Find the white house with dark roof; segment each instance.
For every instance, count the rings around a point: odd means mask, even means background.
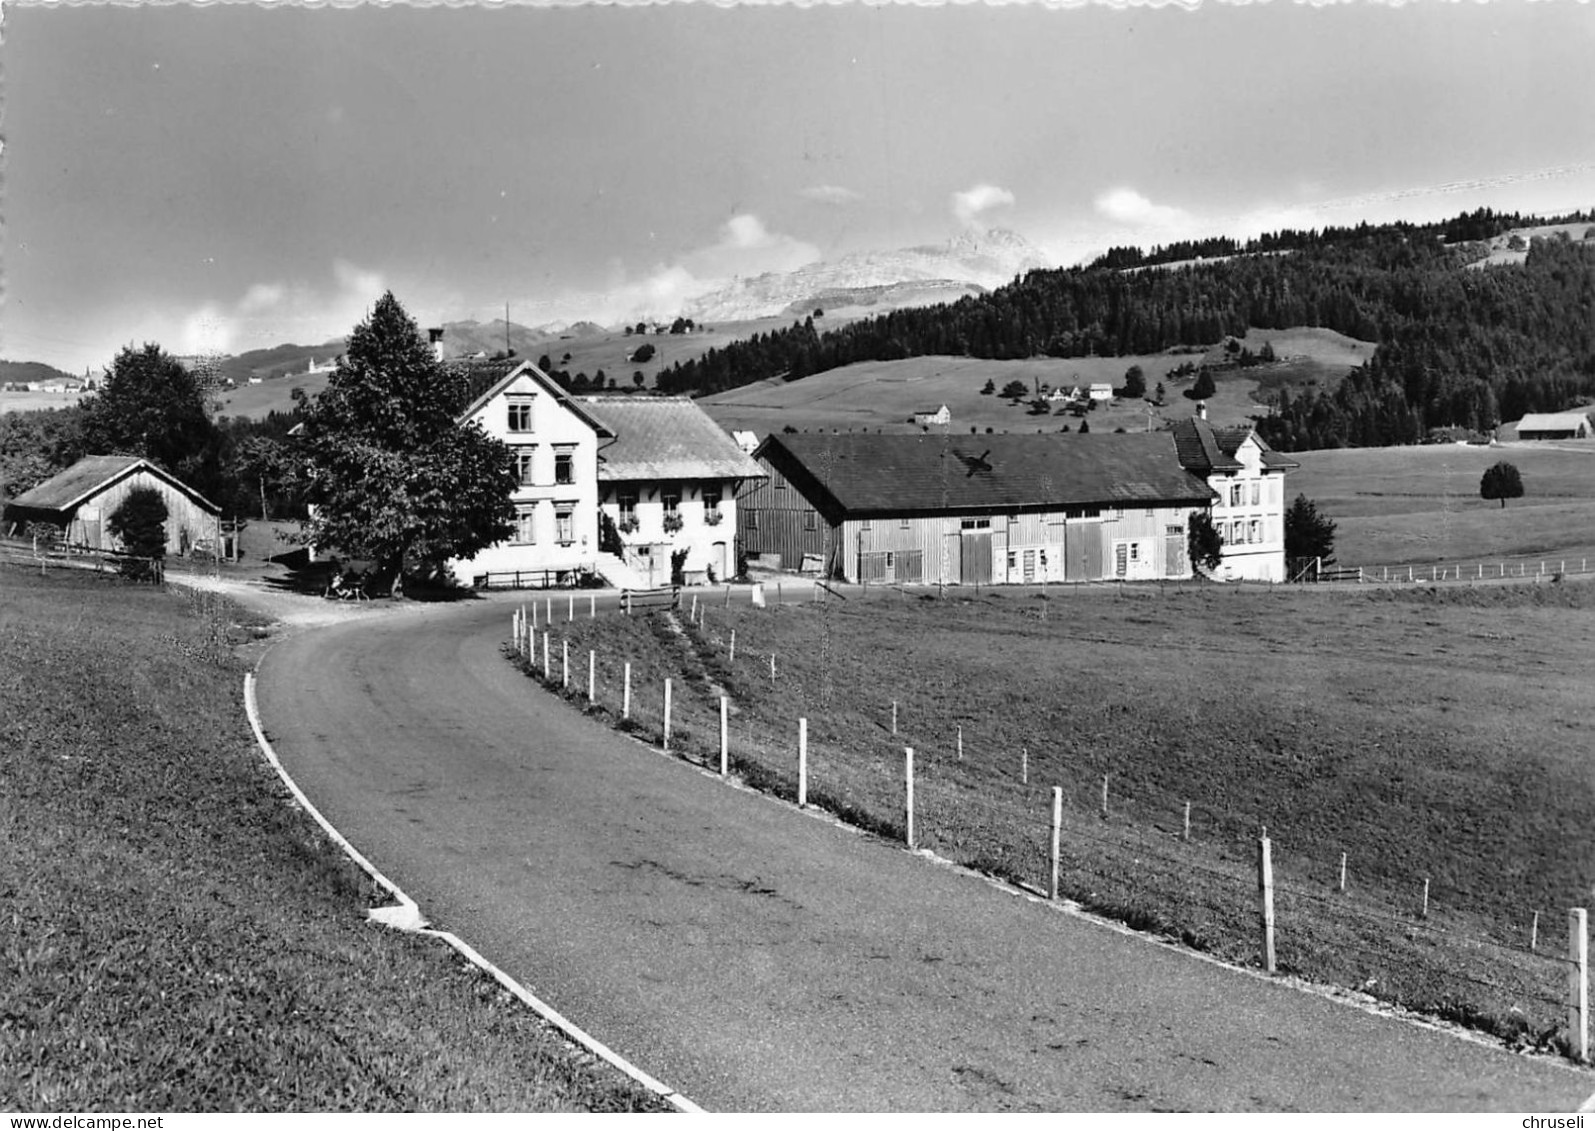
[[[1561,413],[1530,413],[1503,431],[1519,440],[1587,439],[1595,435],[1589,416],[1582,412],[1565,412]]]
[[[1222,561],[1212,574],[1220,580],[1286,581],[1283,522],[1286,473],[1300,464],[1268,447],[1251,427],[1215,428],[1200,414],[1174,423],[1173,434],[1182,466],[1202,477],[1217,496],[1209,515],[1223,542]]]
[[[607,551],[613,553],[640,585],[668,584],[673,577],[672,556],[682,555],[681,573],[688,584],[726,580],[737,572],[736,493],[747,481],[762,478],[764,472],[739,444],[690,399],[677,397],[595,396],[580,399],[589,413],[603,424],[612,438],[599,445],[597,469],[598,495]]]
[[[597,571],[599,559],[597,450],[614,435],[589,410],[529,361],[462,366],[478,393],[459,418],[462,423],[473,423],[512,449],[519,482],[511,498],[515,511],[513,536],[469,558],[450,562],[454,575],[465,583],[498,586],[541,586],[573,583],[581,575]]]

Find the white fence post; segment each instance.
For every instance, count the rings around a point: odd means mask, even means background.
[[[1063,792],[1061,787],[1054,786],[1053,790],[1052,807],[1051,874],[1049,889],[1049,898],[1055,901],[1059,895],[1059,884],[1061,853],[1061,833]]]
[[[573,592],[568,595],[568,612],[567,621],[569,622],[574,620],[574,594]]]
[[[570,681],[569,644],[568,639],[562,638],[562,688],[568,689]]]
[[[1570,1050],[1574,1059],[1581,1063],[1587,1062],[1589,1058],[1588,1011],[1588,940],[1586,908],[1571,908],[1569,914],[1569,1004],[1568,1021]]]
[[[1264,826],[1259,842],[1258,873],[1260,910],[1263,940],[1263,958],[1265,971],[1270,974],[1275,973],[1275,927],[1273,897],[1273,881],[1271,857],[1271,843]]]
[[[631,696],[631,663],[628,661],[624,663],[623,680],[622,718],[629,721]]]
[[[591,593],[589,595],[589,618],[593,620],[596,616],[596,595]]]
[[[588,695],[589,703],[595,702],[596,696],[596,650],[589,650],[588,681]]]
[[[672,682],[668,676],[664,681],[663,714],[663,726],[662,745],[665,750],[669,749],[670,730],[671,726]]]
[[[895,736],[898,732],[898,704],[896,700],[892,700],[891,707],[891,733]]]
[[[728,772],[728,700],[727,696],[720,696],[720,774],[722,778],[726,777]]]
[[[552,610],[552,595],[545,597],[545,624],[550,627],[553,621]]]
[[[531,627],[534,631],[538,628],[537,607],[535,600],[530,603]]]
[[[728,657],[728,666],[734,665],[736,642],[736,630],[732,629],[730,633],[730,639]]]
[[[543,672],[545,680],[551,678],[550,648],[549,633],[545,630],[543,637]]]
[[[915,848],[914,811],[914,752],[912,747],[905,747],[905,782],[906,846],[911,849]]]
[[[798,786],[798,807],[806,807],[807,801],[807,718],[799,718],[799,730],[798,741],[799,749]]]

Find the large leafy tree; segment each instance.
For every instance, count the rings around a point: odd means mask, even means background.
[[[168,509],[159,491],[151,487],[139,486],[129,491],[123,501],[107,520],[107,528],[121,543],[127,556],[120,560],[120,569],[123,575],[135,580],[158,579],[156,562],[165,557],[166,537],[165,522],[168,517]]]
[[[206,494],[216,491],[220,476],[220,435],[206,409],[207,388],[205,376],[191,371],[156,345],[150,342],[140,348],[124,347],[114,361],[102,389],[83,403],[82,445],[90,454],[128,454],[146,457]]]
[[[1222,560],[1222,539],[1208,511],[1197,511],[1192,514],[1188,527],[1188,554],[1193,566],[1209,571],[1217,568]]]
[[[1336,523],[1318,511],[1316,505],[1304,495],[1299,493],[1284,517],[1285,552],[1288,574],[1293,577],[1316,558],[1323,567],[1332,564]]]
[[[307,411],[302,442],[308,471],[306,501],[316,507],[305,526],[306,537],[315,545],[374,560],[398,594],[405,574],[440,578],[449,558],[470,556],[511,535],[516,478],[510,449],[475,426],[456,421],[469,396],[464,376],[438,362],[391,291],[378,300],[368,320],[356,327],[328,385]]]
[[[1482,476],[1480,488],[1481,497],[1486,500],[1499,499],[1503,508],[1509,498],[1521,498],[1524,494],[1524,485],[1518,468],[1510,462],[1500,461],[1486,470]]]

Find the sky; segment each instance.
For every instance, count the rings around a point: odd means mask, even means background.
[[[1433,220],[1482,206],[1542,214],[1595,207],[1595,4],[1570,0],[1302,4],[1273,2],[1193,5],[897,4],[406,7],[4,5],[0,38],[0,357],[99,370],[125,345],[155,341],[172,353],[225,352],[341,338],[389,288],[421,325],[504,316],[526,326],[588,318],[606,324],[673,315],[683,299],[730,279],[866,251],[948,242],[970,228],[1011,228],[1063,266],[1116,245],[1393,219]]]

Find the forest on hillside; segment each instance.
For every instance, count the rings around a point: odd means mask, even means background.
[[[1465,270],[1486,253],[1481,241],[1533,221],[1480,209],[1438,225],[1399,224],[1272,234],[1243,246],[1220,240],[1161,247],[1148,254],[1118,248],[1086,267],[1032,272],[989,294],[930,307],[898,310],[820,334],[811,319],[717,349],[661,373],[662,391],[712,393],[775,377],[794,380],[857,362],[942,354],[996,359],[1129,355],[1216,343],[1254,328],[1323,327],[1378,344],[1374,357],[1328,393],[1282,394],[1277,409],[1258,423],[1269,443],[1286,450],[1421,442],[1435,428],[1486,430],[1530,411],[1556,411],[1595,395],[1595,241],[1535,239],[1524,264]],[[1540,223],[1595,223],[1595,212]]]

